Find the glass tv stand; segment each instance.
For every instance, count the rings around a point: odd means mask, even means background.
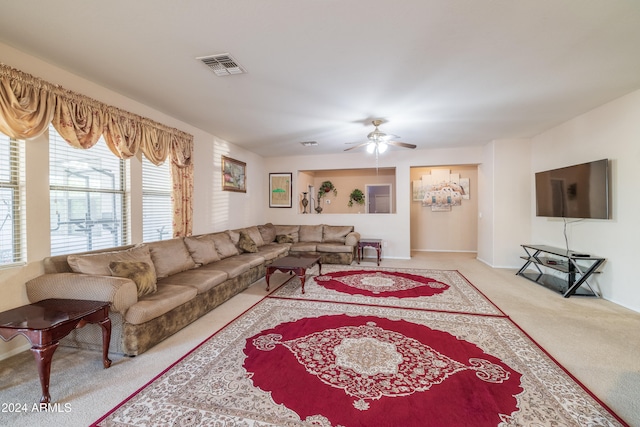
[[[600,296],[587,281],[591,275],[597,272],[606,259],[592,255],[544,245],[536,245],[522,244],[527,255],[521,256],[526,262],[516,274],[562,294],[565,299],[573,295],[590,296]]]

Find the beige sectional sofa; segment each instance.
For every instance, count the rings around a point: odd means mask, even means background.
[[[352,264],[360,235],[350,226],[311,225],[280,225],[266,224],[239,229],[76,254],[55,256],[44,259],[45,274],[26,282],[26,288],[29,301],[34,302],[49,298],[61,298],[109,301],[112,326],[111,352],[134,356],[142,353],[242,291],[265,275],[267,266],[276,258],[298,253],[313,253],[321,257],[322,263]],[[60,344],[92,349],[101,349],[101,329],[96,324],[72,331]]]

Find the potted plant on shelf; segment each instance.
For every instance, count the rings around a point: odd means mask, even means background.
[[[363,192],[362,191],[358,189],[354,189],[351,193],[349,197],[348,207],[352,207],[354,203],[358,205],[364,205],[365,201],[365,197]]]
[[[317,197],[318,203],[316,209],[317,213],[321,213],[322,209],[321,200],[328,192],[333,192],[334,196],[337,196],[337,190],[331,181],[324,181],[319,187]]]

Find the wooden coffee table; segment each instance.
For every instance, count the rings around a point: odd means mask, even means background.
[[[103,368],[109,368],[111,364],[108,355],[111,331],[111,322],[108,315],[109,307],[109,302],[62,299],[49,299],[19,307],[0,313],[0,337],[6,342],[19,335],[25,336],[32,345],[31,351],[36,361],[42,389],[42,396],[39,403],[50,403],[49,384],[52,357],[59,344],[59,340],[63,338],[76,328],[82,327],[87,323],[98,323],[102,327],[103,343]]]
[[[285,273],[289,273],[293,276],[284,283],[286,283],[294,277],[294,273],[300,280],[302,285],[302,292],[304,295],[304,289],[306,277],[306,270],[316,264],[318,264],[319,268],[318,274],[321,275],[321,257],[316,255],[300,254],[302,255],[291,255],[280,258],[267,266],[266,273],[267,291],[269,291],[269,283],[270,277],[274,272],[279,271]]]

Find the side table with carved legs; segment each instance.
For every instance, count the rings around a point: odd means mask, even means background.
[[[76,328],[82,327],[88,323],[97,323],[102,327],[103,349],[103,368],[109,368],[111,364],[108,354],[111,332],[111,322],[108,315],[109,302],[61,299],[48,299],[31,304],[19,307],[0,313],[0,336],[4,341],[8,341],[19,335],[26,337],[32,346],[31,350],[36,362],[40,379],[42,391],[41,403],[50,403],[49,383],[52,357],[59,344],[59,340],[63,338]]]

